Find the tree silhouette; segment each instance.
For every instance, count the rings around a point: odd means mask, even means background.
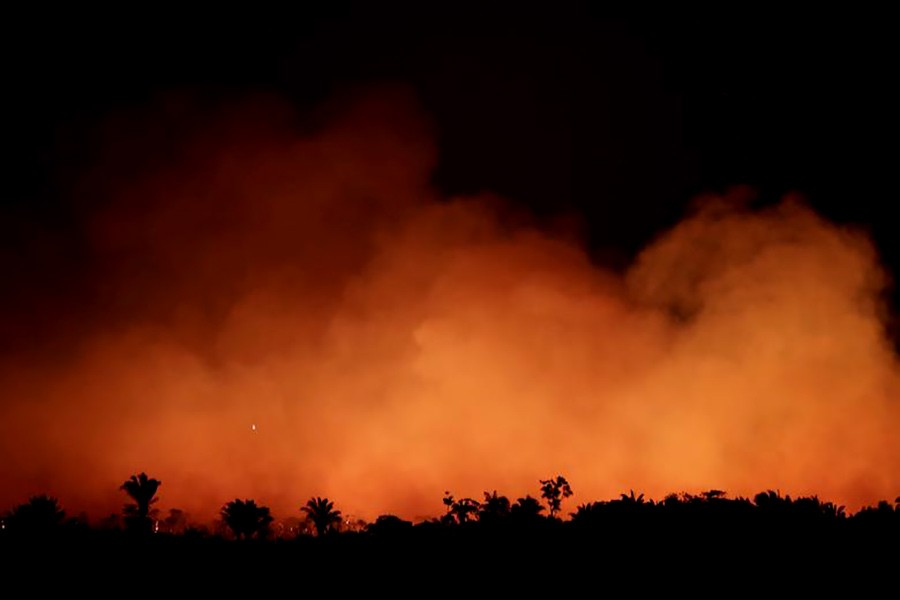
[[[264,539],[268,533],[269,526],[273,519],[268,507],[257,505],[253,499],[244,500],[236,499],[224,505],[220,513],[223,521],[238,539],[248,539],[253,537]]]
[[[510,511],[510,515],[518,519],[523,519],[527,520],[534,519],[541,517],[540,513],[544,510],[544,506],[536,499],[528,495],[523,498],[519,498],[512,506]]]
[[[149,533],[153,527],[153,523],[150,517],[150,505],[157,502],[156,493],[162,482],[149,477],[143,472],[138,475],[133,475],[121,485],[120,489],[126,492],[135,502],[126,504],[123,510],[125,516],[126,528],[139,533]]]
[[[581,504],[576,507],[576,511],[570,514],[574,523],[575,522],[582,521],[592,516],[602,507],[602,503],[598,502],[590,502]]]
[[[122,525],[122,517],[117,513],[110,513],[110,514],[100,519],[97,524],[100,529],[105,530],[110,530],[121,529]]]
[[[163,521],[164,530],[168,533],[184,533],[187,528],[187,515],[183,510],[175,508],[169,509],[169,514]]]
[[[376,521],[368,525],[365,529],[370,533],[379,536],[395,536],[409,533],[413,528],[413,522],[404,520],[394,515],[387,514],[377,517]]]
[[[442,501],[446,508],[446,512],[440,521],[446,524],[451,524],[455,523],[455,517],[453,513],[453,508],[456,500],[450,491],[445,491]]]
[[[454,503],[452,510],[457,522],[461,524],[469,521],[479,512],[480,505],[476,500],[469,498],[462,498]]]
[[[894,507],[888,501],[882,500],[874,506],[868,506],[863,508],[852,517],[857,521],[867,523],[881,527],[886,525],[896,527],[898,532],[900,529],[900,506]]]
[[[754,504],[759,508],[766,508],[778,506],[786,503],[790,503],[790,495],[783,499],[778,491],[768,490],[765,492],[760,492],[754,496]]]
[[[5,521],[11,532],[19,532],[33,534],[45,534],[57,528],[65,518],[65,513],[60,507],[57,499],[46,495],[32,496],[27,502],[16,507],[11,512]]]
[[[500,496],[495,489],[492,493],[484,492],[484,500],[481,504],[479,512],[479,520],[485,522],[494,522],[505,518],[509,516],[511,508],[510,500],[505,496]]]
[[[341,521],[341,511],[334,509],[334,503],[323,497],[313,497],[300,510],[306,513],[308,518],[312,521],[317,533],[317,537],[321,537],[336,530]]]
[[[562,475],[558,475],[555,479],[540,480],[541,486],[541,496],[546,500],[550,510],[550,517],[554,518],[561,509],[562,500],[573,495],[570,485]]]
[[[462,498],[457,501],[449,491],[445,491],[444,497],[442,501],[447,508],[447,513],[442,517],[441,521],[445,524],[461,524],[473,520],[478,513],[481,506],[479,502],[470,498]]]
[[[671,508],[677,508],[682,502],[677,493],[671,493],[666,495],[663,500],[658,503],[664,507]]]
[[[844,506],[838,506],[831,502],[821,502],[817,496],[801,497],[795,500],[792,507],[792,514],[795,516],[802,516],[808,519],[817,518],[834,519],[842,519],[846,517]]]
[[[705,500],[710,501],[720,499],[724,499],[726,495],[726,491],[715,489],[705,491],[700,494]]]

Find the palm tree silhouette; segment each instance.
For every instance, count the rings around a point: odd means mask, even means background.
[[[629,494],[620,493],[620,502],[631,505],[639,505],[644,504],[644,494],[642,493],[636,496],[634,491],[635,490],[631,489]]]
[[[577,506],[576,511],[570,514],[572,523],[577,526],[587,526],[587,527],[599,525],[603,520],[605,516],[610,514],[610,510],[611,506],[609,502],[593,501],[595,502],[584,503]]]
[[[236,499],[223,506],[220,513],[224,523],[229,527],[238,539],[248,539],[254,537],[262,540],[268,534],[269,526],[273,519],[268,507],[255,504],[255,500],[249,499],[244,501]]]
[[[308,518],[312,521],[317,533],[317,537],[321,537],[336,530],[337,526],[341,523],[341,511],[334,509],[334,503],[323,497],[313,497],[300,510],[306,513]]]
[[[146,533],[151,532],[153,524],[150,515],[150,505],[157,501],[156,492],[161,485],[161,481],[148,477],[146,473],[142,472],[138,475],[133,475],[121,485],[120,489],[126,492],[135,502],[124,506],[126,526],[135,531]]]

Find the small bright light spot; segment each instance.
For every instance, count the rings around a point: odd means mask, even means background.
[[[255,423],[253,424],[251,424],[251,430],[255,432],[257,431],[257,427]]]

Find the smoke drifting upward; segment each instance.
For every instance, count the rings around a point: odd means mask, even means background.
[[[91,311],[68,330],[81,332],[65,356],[8,355],[0,370],[0,507],[39,492],[56,493],[67,508],[109,512],[125,501],[117,486],[141,469],[162,480],[161,502],[209,518],[229,499],[252,496],[287,517],[312,494],[332,497],[345,512],[370,517],[389,511],[409,516],[437,513],[443,489],[470,496],[495,487],[512,495],[536,492],[538,478],[564,472],[583,502],[635,487],[652,495],[717,487],[739,495],[774,487],[790,493],[814,493],[855,506],[896,495],[900,487],[900,368],[883,332],[880,294],[887,280],[865,235],[826,222],[797,201],[753,212],[731,198],[704,199],[689,217],[645,248],[624,275],[593,266],[578,241],[536,228],[495,197],[439,198],[428,182],[437,157],[428,125],[411,98],[396,89],[341,103],[305,122],[271,99],[205,116],[178,101],[113,123],[105,140],[110,152],[78,184],[80,229],[90,242],[83,280]],[[54,321],[66,321],[67,307],[59,302]]]

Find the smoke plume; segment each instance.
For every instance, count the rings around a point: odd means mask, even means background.
[[[647,245],[623,274],[593,264],[582,244],[570,234],[550,231],[496,196],[442,198],[428,182],[437,158],[432,129],[411,96],[400,90],[381,90],[299,116],[273,98],[201,110],[191,101],[176,98],[109,121],[99,135],[103,152],[71,185],[73,227],[84,242],[75,294],[31,298],[46,326],[16,324],[17,313],[8,311],[1,330],[22,343],[0,362],[0,506],[8,507],[33,493],[52,492],[67,509],[106,514],[126,501],[118,485],[139,470],[162,480],[161,503],[208,519],[235,496],[271,505],[275,516],[293,516],[310,495],[326,495],[347,513],[370,518],[387,511],[411,517],[438,513],[444,489],[475,497],[488,488],[514,495],[537,492],[537,479],[562,473],[574,484],[576,502],[607,498],[631,487],[657,497],[669,492],[717,488],[744,495],[771,488],[795,494],[812,493],[853,506],[895,496],[900,488],[900,368],[884,333],[883,290],[889,281],[864,233],[827,222],[796,199],[766,209],[749,210],[736,195],[700,199],[686,219]],[[43,345],[25,344],[28,336],[45,338]]]

